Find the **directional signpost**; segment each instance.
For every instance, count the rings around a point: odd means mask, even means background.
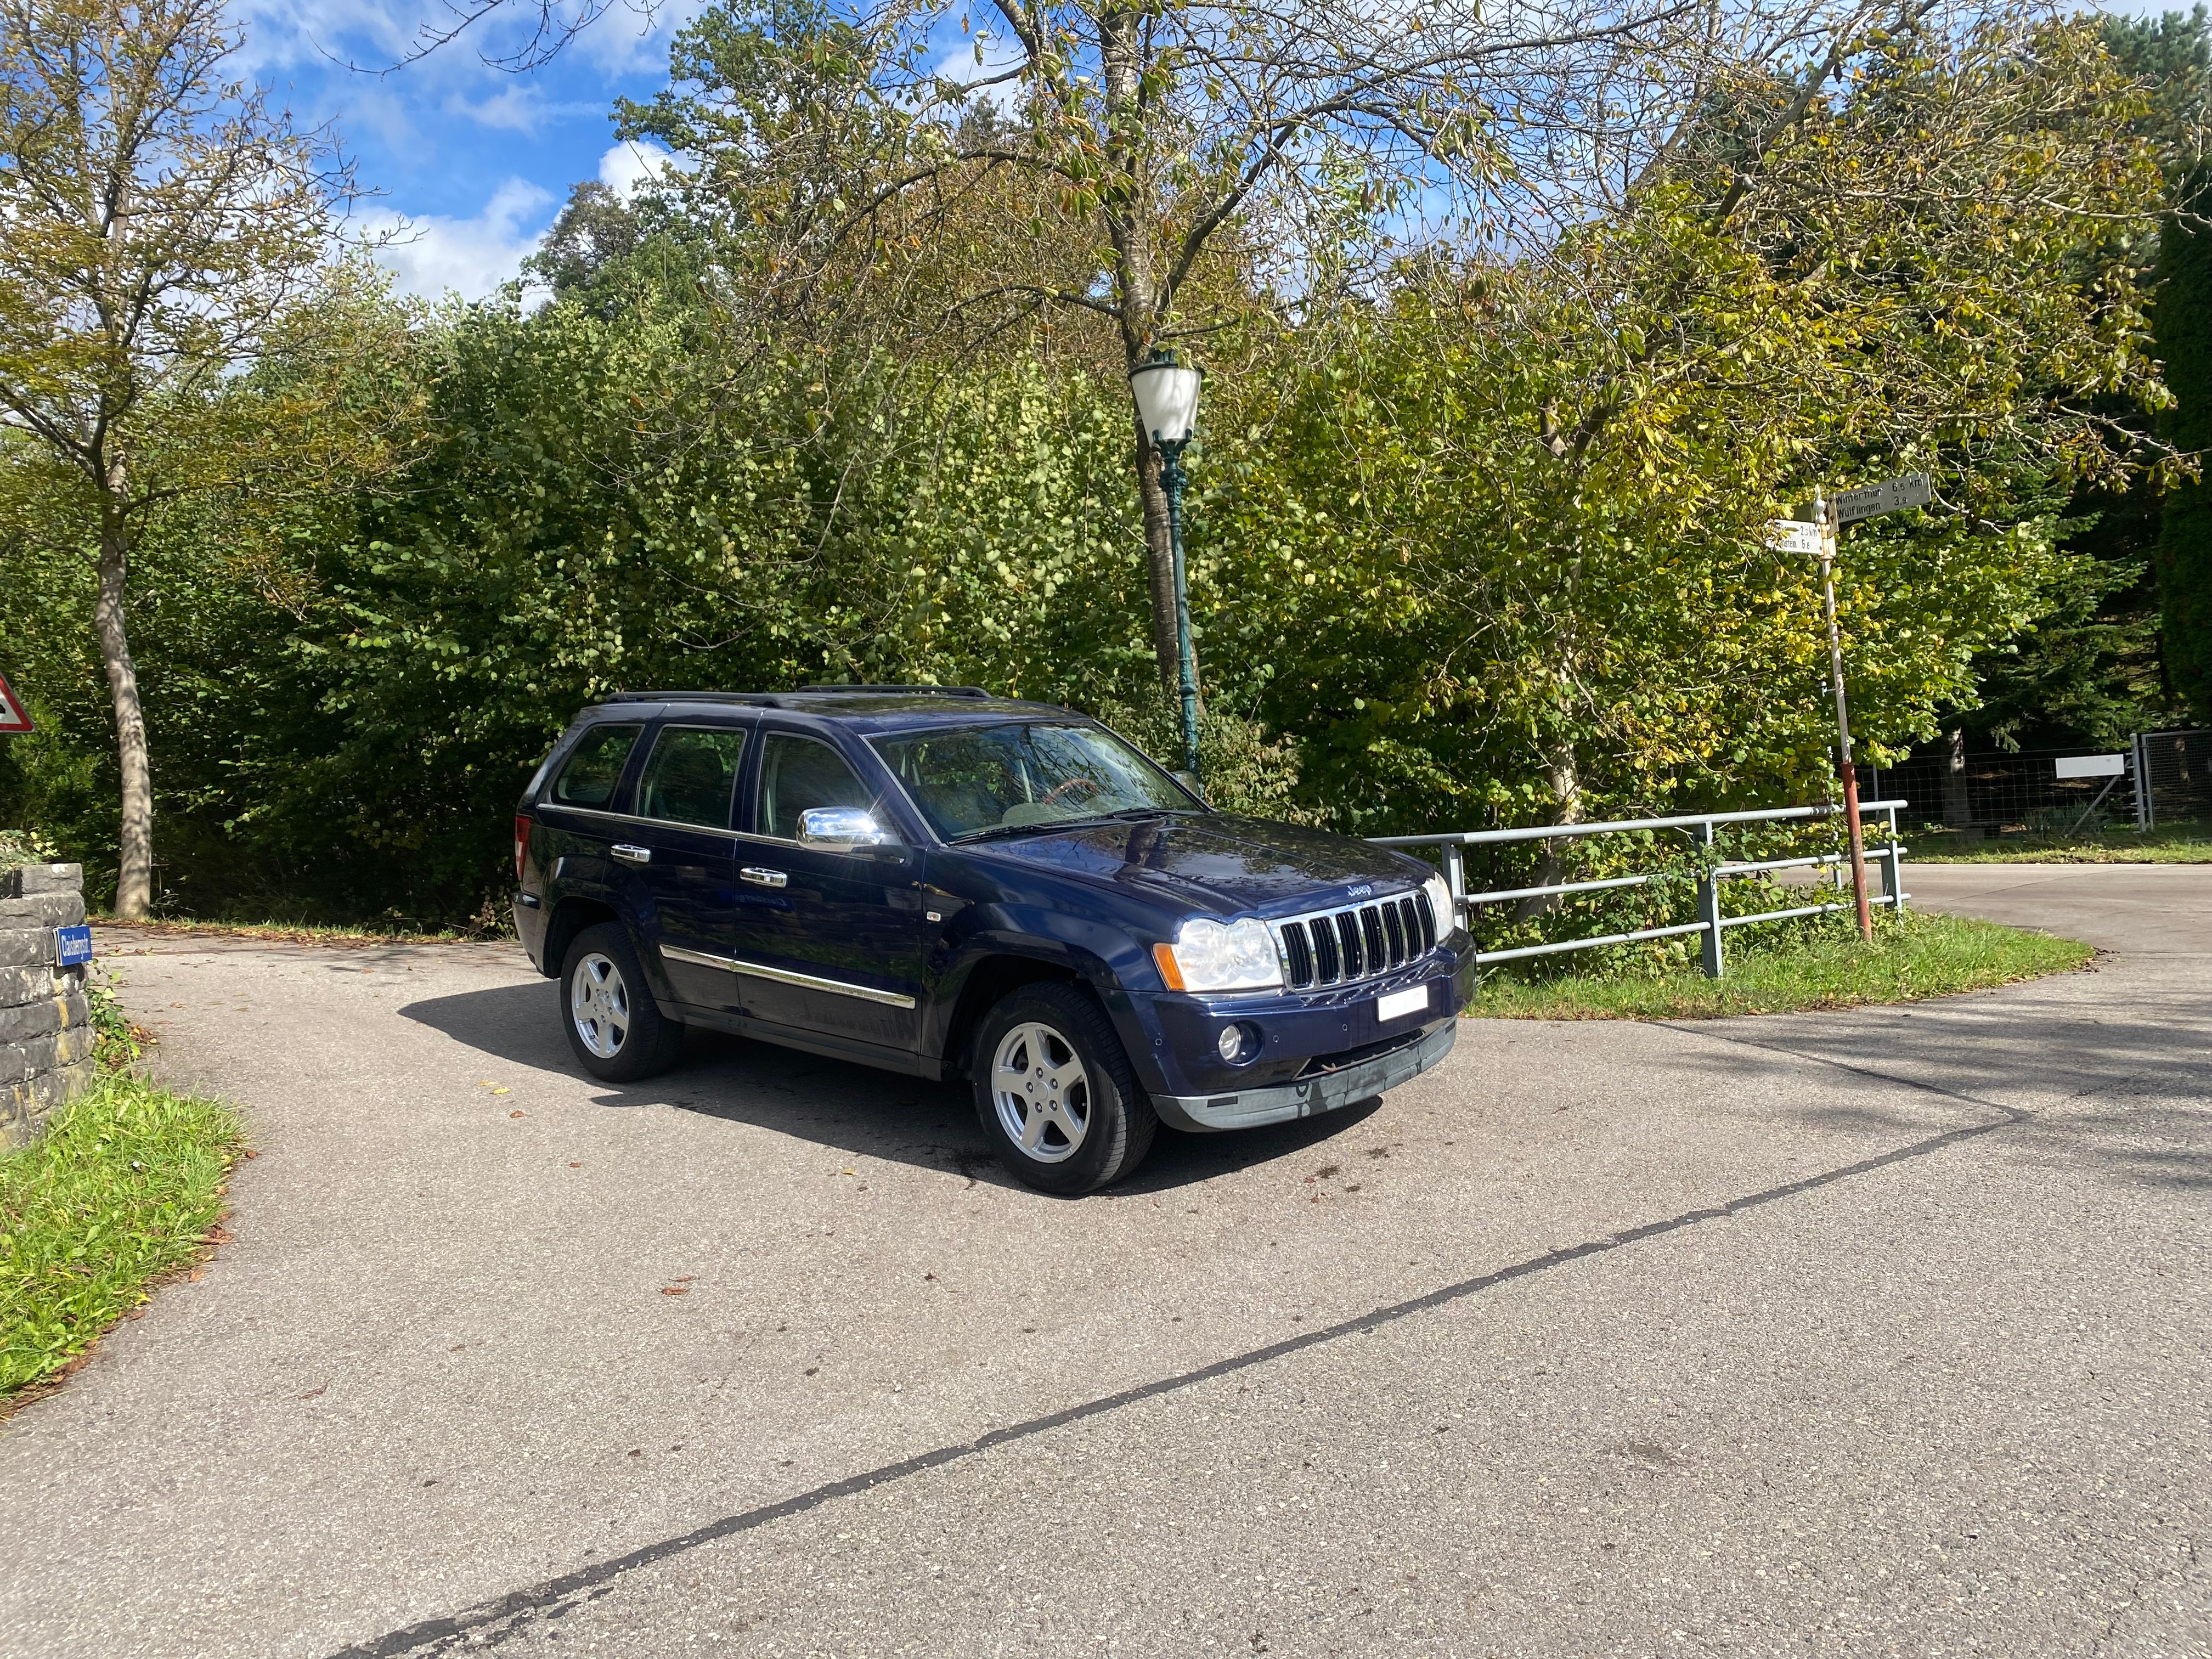
[[[1933,496],[1929,479],[1925,472],[1904,475],[1868,486],[1838,492],[1834,500],[1836,521],[1841,526],[1891,512],[1929,505]]]
[[[1926,473],[1912,473],[1840,492],[1830,501],[1816,486],[1814,521],[1778,520],[1770,526],[1769,545],[1778,550],[1813,554],[1820,561],[1839,742],[1839,777],[1844,795],[1857,924],[1863,939],[1871,942],[1871,920],[1866,875],[1863,830],[1851,746],[1832,572],[1840,525],[1892,512],[1928,505],[1933,498],[1930,480]]]
[[[33,731],[33,725],[27,712],[11,691],[3,678],[0,678],[0,735],[28,735]]]

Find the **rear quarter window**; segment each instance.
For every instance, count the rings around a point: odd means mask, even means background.
[[[555,805],[605,810],[611,804],[629,755],[642,728],[638,725],[601,725],[588,731],[556,775],[548,798]]]

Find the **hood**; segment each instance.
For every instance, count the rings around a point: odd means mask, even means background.
[[[1416,888],[1431,872],[1419,861],[1358,839],[1272,821],[1213,812],[1201,816],[1089,825],[996,841],[965,851],[1142,894],[1183,913],[1290,915],[1330,907],[1369,896],[1349,890],[1366,884],[1378,896]]]

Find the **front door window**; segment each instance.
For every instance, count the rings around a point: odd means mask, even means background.
[[[757,791],[757,833],[780,840],[798,841],[801,813],[811,808],[837,806],[874,807],[874,799],[843,757],[825,744],[811,738],[787,733],[770,733],[764,741]]]

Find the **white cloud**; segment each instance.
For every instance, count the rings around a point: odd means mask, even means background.
[[[641,185],[669,168],[683,169],[684,163],[665,149],[643,139],[617,142],[602,155],[598,169],[599,180],[627,202],[634,197]]]
[[[437,216],[391,216],[367,228],[390,240],[377,257],[394,275],[397,287],[404,293],[435,299],[450,291],[471,301],[483,298],[517,274],[521,261],[542,242],[554,197],[543,188],[516,177],[501,185],[478,215],[465,220]]]

